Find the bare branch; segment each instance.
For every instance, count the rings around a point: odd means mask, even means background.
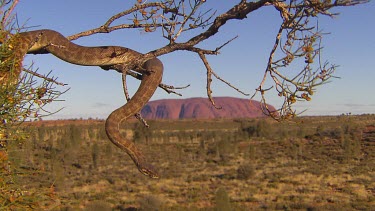
[[[168,85],[162,83],[158,85],[160,86],[159,87],[166,91],[168,94],[172,94],[170,93],[175,94],[181,96],[183,95],[173,90],[180,89],[184,89],[189,87],[190,85],[189,83],[188,85],[181,87],[177,87],[169,85]]]
[[[4,14],[2,18],[1,23],[7,23],[10,16],[15,8],[19,1],[20,0],[13,0],[11,3],[12,3],[10,7],[10,8],[5,11],[4,10]],[[11,2],[7,2],[9,3]]]
[[[126,83],[126,79],[127,71],[123,71],[122,76],[123,88],[126,100],[129,101],[130,99],[129,93],[127,87]],[[145,119],[141,116],[140,112],[138,112],[134,115],[145,127],[149,127],[149,126]]]
[[[190,85],[191,84],[185,85],[187,86],[177,87],[173,86],[164,84],[162,83],[160,83],[159,86],[161,88],[164,90],[169,94],[175,94],[181,96],[183,95],[179,93],[178,93],[175,91],[172,90],[180,89],[184,89],[189,87]],[[139,80],[142,80],[142,75],[132,71],[128,70],[126,73],[126,74],[131,76]]]
[[[242,1],[226,12],[216,17],[214,21],[210,27],[205,31],[197,35],[190,39],[186,42],[182,43],[174,43],[150,52],[145,54],[144,58],[148,58],[147,59],[165,54],[178,50],[187,50],[192,49],[192,47],[205,40],[216,34],[219,30],[228,20],[237,19],[242,19],[246,18],[246,15],[260,8],[273,0],[262,0],[257,2],[250,2],[246,3],[246,1]]]
[[[264,111],[274,118],[283,119],[295,116],[296,112],[291,108],[296,101],[310,101],[317,86],[327,83],[329,79],[334,78],[333,74],[337,66],[321,60],[321,40],[324,34],[319,29],[316,17],[320,15],[334,17],[338,13],[332,13],[329,9],[340,6],[351,6],[368,2],[368,0],[337,0],[333,2],[328,0],[290,0],[286,1],[270,0],[248,1],[242,0],[227,11],[217,16],[215,12],[208,11],[200,13],[199,9],[207,1],[191,0],[168,0],[157,2],[144,2],[140,1],[131,8],[115,15],[110,18],[100,27],[68,37],[73,39],[98,33],[108,33],[112,31],[127,28],[142,28],[146,32],[154,32],[159,27],[163,37],[169,41],[166,45],[140,56],[126,66],[129,70],[138,67],[148,59],[180,50],[184,50],[197,53],[202,61],[207,71],[207,94],[213,105],[211,85],[213,76],[242,94],[246,94],[217,75],[212,69],[205,55],[217,55],[222,48],[236,38],[232,39],[213,50],[203,49],[197,45],[217,34],[221,27],[231,20],[243,20],[248,14],[265,6],[273,7],[279,12],[282,22],[276,35],[274,44],[269,54],[267,65],[263,77],[252,98],[260,93]],[[283,102],[281,107],[275,111],[270,111],[266,101],[266,94],[274,89]],[[185,42],[179,42],[178,38],[187,30],[202,29]],[[113,26],[114,21],[132,15],[132,18],[128,18],[132,23],[124,23]],[[299,65],[295,71],[284,71],[292,65]],[[159,85],[169,93],[176,93],[167,87]],[[268,79],[272,84],[269,88],[264,87]],[[275,115],[277,111],[281,115]],[[141,76],[133,75],[138,78]]]
[[[211,84],[212,80],[212,75],[213,71],[208,62],[204,54],[200,52],[198,54],[203,62],[207,70],[207,84],[206,88],[207,92],[207,95],[212,105],[217,109],[221,109],[221,107],[218,107],[216,106],[212,96]]]
[[[155,31],[150,29],[151,27],[155,29],[159,27],[166,27],[164,26],[179,25],[183,22],[175,22],[171,21],[168,23],[160,22],[159,24],[156,20],[162,16],[162,14],[158,14],[160,8],[162,9],[161,13],[168,14],[166,13],[171,13],[177,16],[185,16],[185,14],[181,14],[177,9],[171,8],[168,2],[153,2],[151,3],[135,4],[132,8],[119,13],[111,17],[101,26],[97,28],[92,29],[73,35],[66,37],[70,40],[74,40],[81,37],[88,36],[99,33],[109,33],[116,30],[132,28],[136,28],[145,29],[146,32],[150,32]],[[133,23],[114,25],[116,26],[110,26],[114,21],[129,15],[133,15],[132,22]],[[139,12],[142,17],[141,20],[138,16],[136,12]],[[146,8],[151,8],[150,12],[145,11]],[[147,23],[146,20],[151,20],[151,23]],[[190,19],[190,16],[185,18]]]
[[[266,105],[266,99],[265,95],[270,89],[264,89],[263,87],[267,79],[270,78],[274,84],[273,88],[277,91],[278,95],[284,101],[281,107],[277,110],[280,115],[269,115],[278,120],[287,119],[296,115],[296,111],[291,108],[298,101],[310,101],[313,94],[317,86],[327,83],[329,79],[334,78],[333,74],[337,66],[331,65],[327,62],[322,63],[321,54],[321,40],[324,34],[319,29],[317,19],[315,24],[311,24],[311,19],[320,14],[327,15],[331,17],[338,14],[330,13],[328,10],[336,5],[354,5],[361,1],[346,1],[336,2],[332,4],[327,1],[322,2],[318,1],[303,1],[291,0],[289,5],[283,2],[274,2],[266,4],[274,6],[276,10],[278,10],[283,21],[275,38],[275,43],[270,53],[268,63],[262,80],[253,97],[259,92],[261,96],[261,102]],[[302,64],[300,70],[294,73],[290,70],[283,72],[294,62],[293,69],[296,69],[295,64]],[[264,106],[265,112],[271,113],[268,107]],[[277,54],[280,58],[275,58]],[[283,37],[286,40],[282,41]]]
[[[51,78],[47,75],[50,75],[51,72],[50,72],[46,75],[48,76],[37,73],[37,69],[36,71],[33,71],[29,69],[23,68],[23,71],[35,76],[36,76],[49,82],[51,82],[58,85],[63,86],[68,85],[57,81],[57,78]]]

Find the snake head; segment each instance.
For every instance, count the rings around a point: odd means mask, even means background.
[[[141,173],[145,175],[150,177],[151,178],[155,179],[159,178],[159,176],[155,169],[152,165],[139,165],[138,168]]]

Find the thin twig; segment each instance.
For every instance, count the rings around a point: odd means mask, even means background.
[[[55,83],[55,84],[63,86],[67,85],[69,84],[66,84],[56,81],[57,78],[55,79],[47,77],[44,75],[40,74],[35,71],[32,71],[28,69],[24,68],[23,67],[23,71],[38,77],[43,79],[49,82]],[[48,75],[50,72],[47,74]]]
[[[122,80],[123,88],[126,100],[129,101],[130,101],[131,98],[130,98],[126,83],[126,79],[127,71],[123,71],[122,76]],[[142,117],[140,112],[138,112],[135,114],[134,115],[145,127],[149,127],[149,126],[145,119]]]
[[[13,0],[12,4],[9,9],[4,12],[4,15],[2,19],[2,24],[3,22],[4,24],[9,17],[11,13],[12,15],[12,13],[19,1],[20,0]]]

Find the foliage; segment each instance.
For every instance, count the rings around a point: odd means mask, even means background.
[[[20,129],[19,125],[28,119],[39,119],[45,115],[52,114],[44,108],[49,104],[57,99],[63,93],[56,90],[56,85],[62,85],[48,75],[44,76],[32,70],[32,66],[23,69],[22,63],[25,52],[21,51],[22,40],[18,34],[19,30],[14,21],[12,12],[18,1],[8,1],[0,0],[0,10],[2,14],[0,28],[0,107],[0,152],[1,156],[0,163],[0,172],[1,176],[0,187],[0,202],[2,209],[28,209],[45,208],[48,203],[53,202],[52,192],[48,193],[48,189],[37,193],[29,192],[24,190],[17,184],[15,172],[18,172],[18,166],[11,161],[15,159],[9,157],[9,152],[12,151],[17,144],[27,139],[27,133]],[[47,204],[39,203],[42,201],[48,202]]]
[[[269,55],[269,59],[262,79],[254,95],[260,94],[265,113],[278,120],[286,119],[296,115],[292,106],[298,101],[310,101],[317,87],[325,83],[332,78],[337,67],[321,58],[321,40],[324,35],[317,27],[317,18],[322,15],[333,17],[338,15],[330,12],[333,7],[348,6],[369,2],[364,0],[315,1],[295,0],[286,1],[266,0],[248,2],[244,0],[236,4],[225,13],[220,14],[204,9],[206,1],[198,0],[180,1],[174,0],[136,2],[134,7],[112,16],[106,23],[97,28],[71,36],[70,40],[98,33],[105,33],[124,28],[142,28],[146,32],[161,32],[163,37],[170,42],[165,46],[151,51],[129,63],[129,69],[139,66],[147,59],[180,50],[186,50],[197,53],[207,71],[207,94],[213,105],[211,85],[213,76],[239,92],[244,93],[225,80],[219,77],[211,67],[206,57],[208,55],[217,55],[221,49],[235,38],[212,50],[200,48],[201,43],[216,34],[222,26],[232,19],[244,19],[250,13],[263,7],[270,6],[280,12],[281,24],[275,38],[275,43]],[[16,25],[11,14],[18,0],[11,1],[0,0],[0,9],[2,13],[0,33],[0,105],[0,157],[1,173],[0,188],[1,193],[0,204],[6,209],[46,209],[59,202],[55,195],[54,184],[48,190],[40,189],[36,192],[30,191],[25,192],[16,184],[16,165],[21,164],[17,159],[22,160],[22,154],[17,154],[19,141],[25,140],[27,136],[18,125],[28,119],[37,119],[52,113],[45,110],[46,106],[57,99],[63,92],[59,91],[55,85],[63,85],[48,75],[40,75],[30,67],[23,69],[22,62],[25,52],[21,51],[22,38],[17,34],[20,30]],[[78,129],[70,126],[66,135],[59,138],[63,142],[51,143],[43,148],[47,153],[46,158],[51,158],[47,166],[60,188],[64,185],[69,188],[64,176],[68,172],[61,166],[64,162],[77,169],[84,169],[79,160],[81,155],[78,149],[82,140]],[[267,123],[259,121],[253,128],[246,128],[239,133],[232,131],[226,134],[222,131],[214,134],[205,131],[200,135],[194,132],[174,133],[172,137],[182,142],[188,135],[190,142],[199,141],[205,138],[214,141],[216,147],[213,151],[226,163],[230,163],[234,149],[228,149],[228,140],[247,139],[243,137],[244,132],[251,136],[268,138],[272,136],[286,138],[289,134],[271,130]],[[319,130],[314,135],[320,139],[328,137],[335,140],[340,139],[341,147],[346,154],[345,161],[349,163],[360,155],[360,143],[356,133],[347,127],[330,131],[328,134]],[[276,113],[267,107],[266,96],[273,89],[283,102]],[[156,131],[149,131],[147,135],[139,128],[135,139],[145,139],[147,144],[152,142],[152,134],[171,143],[171,137],[166,137]],[[161,201],[153,196],[146,196],[140,203],[144,209],[161,206]],[[183,156],[190,151],[179,145],[177,152],[171,153],[171,157],[176,155],[182,161],[194,160],[194,156]],[[250,166],[241,166],[236,170],[240,178],[250,178],[253,173]],[[99,147],[93,145],[90,162],[97,166],[100,161],[98,154]],[[318,174],[325,169],[316,168],[312,165],[306,170]],[[228,198],[225,191],[219,189],[216,196],[221,199]],[[205,161],[214,160],[207,151],[207,156],[202,156]],[[119,19],[131,22],[113,26]],[[41,129],[39,139],[49,140]],[[167,92],[173,92],[171,86],[161,85]],[[266,158],[275,157],[277,152],[270,151]],[[188,30],[193,37],[181,39]],[[228,202],[222,207],[229,206],[229,200],[216,200]],[[272,86],[266,87],[267,81],[271,82]],[[200,149],[201,153],[206,149],[203,145]],[[102,131],[98,131],[99,136],[104,136]],[[294,73],[286,69],[297,69]],[[18,157],[10,157],[10,152]],[[277,173],[275,178],[283,176]],[[25,170],[24,176],[30,174]],[[289,153],[288,149],[281,148]],[[204,145],[210,143],[200,142]],[[60,149],[64,154],[59,154]],[[174,175],[182,174],[178,172]]]
[[[63,93],[58,91],[56,85],[63,85],[48,75],[44,76],[32,70],[32,65],[27,68],[23,68],[22,64],[23,58],[26,53],[22,47],[22,38],[18,35],[19,29],[15,27],[13,17],[11,13],[18,1],[0,1],[0,10],[3,11],[0,28],[0,41],[1,45],[0,50],[0,103],[1,107],[0,114],[0,140],[14,140],[26,137],[19,137],[19,131],[13,129],[18,125],[28,119],[39,119],[46,115],[52,114],[44,108],[49,104],[56,100]]]

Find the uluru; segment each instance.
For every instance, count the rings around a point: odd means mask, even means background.
[[[164,99],[152,101],[146,104],[141,111],[142,116],[146,119],[203,119],[226,118],[249,118],[264,117],[265,115],[262,110],[260,101],[231,97],[214,97],[215,105],[222,108],[220,109],[215,108],[211,103],[208,98],[198,98],[176,99]],[[275,110],[273,106],[268,105],[270,110]]]

